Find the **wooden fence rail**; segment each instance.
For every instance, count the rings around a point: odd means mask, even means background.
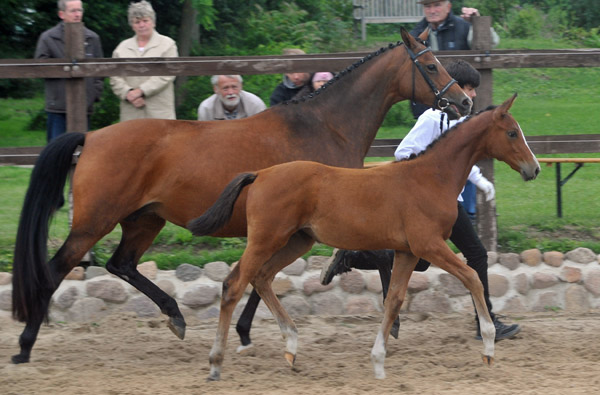
[[[18,59],[0,59],[0,78],[67,78],[67,131],[85,131],[87,124],[85,102],[82,98],[85,93],[82,82],[84,77],[134,76],[154,76],[161,75],[190,76],[224,74],[276,74],[288,72],[312,72],[324,70],[341,71],[369,53],[363,52],[277,56],[201,57],[137,59],[85,59],[75,47],[65,52],[73,54],[66,59],[28,60]],[[435,54],[442,64],[458,59],[463,59],[479,70],[482,76],[475,104],[475,110],[483,109],[492,103],[493,69],[555,67],[600,67],[600,49],[536,50],[491,50],[489,39],[491,17],[481,16],[472,19],[474,35],[471,51],[440,51]],[[488,250],[495,251],[497,235],[495,207],[483,201],[478,201],[479,231],[482,241]],[[16,149],[11,153],[12,161],[32,162],[39,151],[35,146],[28,151]],[[65,23],[66,35],[74,35],[66,43],[82,43],[81,37],[74,37],[83,34],[83,23]],[[540,142],[556,152],[566,149],[551,138],[557,136],[547,136],[547,141]],[[482,173],[493,182],[493,161],[482,163]],[[579,144],[581,150],[589,146],[584,142],[569,142],[569,144]],[[379,148],[372,147],[370,153]],[[571,152],[590,152],[586,151],[566,151]]]

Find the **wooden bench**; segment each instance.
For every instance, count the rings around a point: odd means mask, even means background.
[[[545,163],[549,166],[555,163],[556,183],[557,207],[557,217],[562,218],[562,188],[567,181],[586,163],[600,163],[600,158],[538,158],[539,163]],[[574,163],[575,167],[565,178],[561,178],[561,163]]]
[[[361,37],[364,42],[366,39],[366,25],[370,23],[413,23],[418,22],[424,17],[423,6],[417,3],[417,0],[353,0],[354,15],[354,19],[361,23]]]
[[[569,179],[586,163],[600,163],[600,158],[537,158],[539,163],[545,163],[549,166],[555,163],[556,175],[556,184],[557,206],[557,217],[562,218],[562,188]],[[575,163],[575,168],[564,178],[561,177],[561,163]],[[370,162],[364,162],[364,168],[371,168],[391,163],[394,161],[372,161]]]

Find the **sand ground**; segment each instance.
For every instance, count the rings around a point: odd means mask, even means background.
[[[185,341],[178,340],[167,328],[163,319],[142,319],[123,313],[112,315],[96,323],[57,323],[42,327],[29,364],[13,365],[8,360],[18,349],[18,336],[24,326],[7,318],[0,319],[0,391],[4,394],[209,394],[386,394],[390,393],[433,394],[600,394],[600,310],[582,314],[569,314],[560,312],[528,313],[510,316],[507,320],[521,323],[523,330],[516,338],[496,343],[496,359],[493,367],[484,366],[481,361],[482,343],[474,339],[475,325],[471,314],[403,314],[399,340],[390,339],[386,363],[386,380],[375,380],[370,360],[370,353],[382,316],[307,316],[296,319],[299,332],[299,346],[295,368],[289,368],[283,357],[285,344],[273,319],[257,320],[252,331],[255,348],[249,355],[236,355],[237,337],[232,327],[220,382],[206,382],[208,371],[208,354],[216,332],[216,321],[189,320]]]

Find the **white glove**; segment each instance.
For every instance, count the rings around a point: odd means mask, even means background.
[[[482,177],[476,184],[477,188],[481,190],[485,195],[486,199],[486,201],[491,201],[495,196],[495,189],[493,184],[484,177]]]

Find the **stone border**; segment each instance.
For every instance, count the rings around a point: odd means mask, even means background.
[[[518,313],[559,308],[571,312],[583,312],[600,307],[600,257],[587,248],[579,248],[564,254],[557,252],[541,253],[537,248],[520,253],[488,253],[490,293],[495,312]],[[336,277],[327,287],[319,283],[320,270],[327,257],[313,256],[306,260],[300,258],[276,276],[272,286],[288,312],[293,316],[313,314],[318,315],[366,314],[383,311],[381,284],[377,271],[354,270]],[[51,321],[80,322],[95,321],[115,311],[133,311],[140,317],[157,317],[161,315],[157,307],[151,300],[124,281],[108,273],[105,268],[92,266],[85,270],[81,267],[74,268],[53,296],[50,313]],[[180,265],[176,270],[159,271],[152,261],[139,264],[138,270],[167,293],[176,299],[184,316],[202,319],[218,317],[222,282],[230,271],[230,266],[224,262],[212,262],[201,268],[187,264]],[[411,278],[407,297],[402,309],[414,312],[473,312],[470,294],[456,278],[436,267],[431,267],[425,272],[414,272]],[[12,288],[11,284],[12,274],[4,272],[0,274],[0,316],[10,316]],[[262,302],[256,314],[257,318],[267,318],[272,316]],[[236,309],[235,318],[240,314],[251,287]]]

